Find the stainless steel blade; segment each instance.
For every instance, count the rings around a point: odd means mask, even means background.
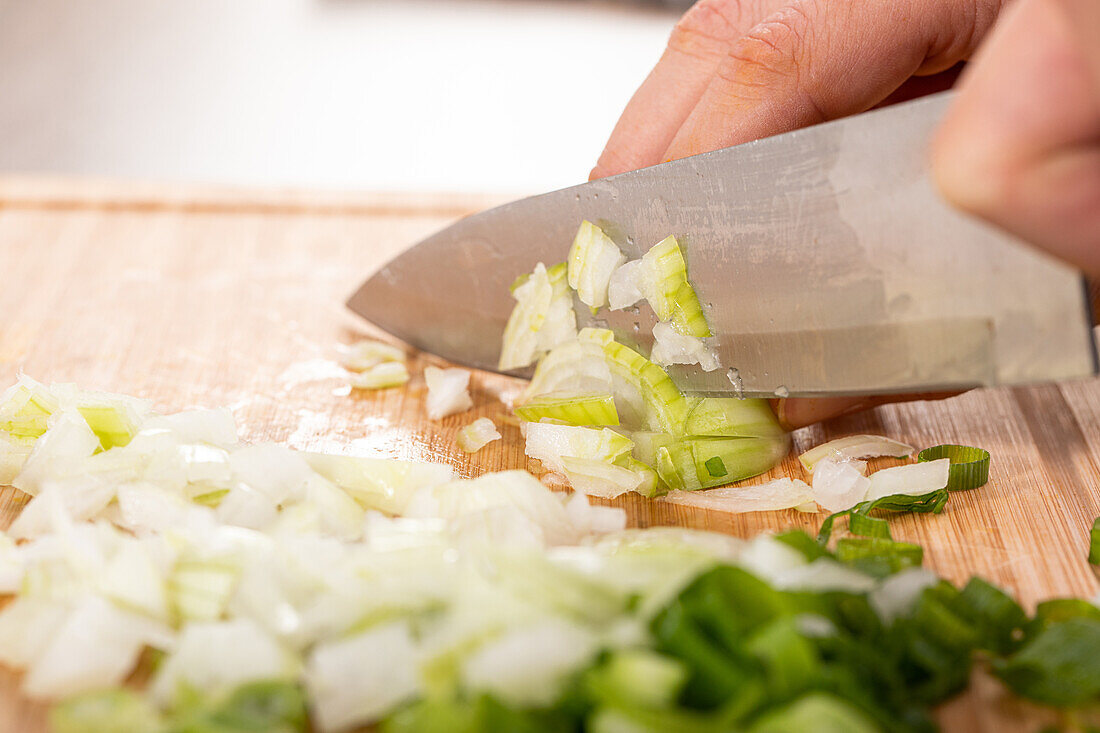
[[[413,345],[470,366],[495,370],[501,334],[512,306],[508,284],[540,261],[550,264],[564,260],[579,222],[586,218],[602,226],[632,258],[670,233],[678,236],[688,261],[690,278],[704,305],[724,368],[707,374],[695,368],[674,368],[672,377],[687,392],[805,395],[914,392],[1063,379],[1097,372],[1088,303],[1079,272],[948,207],[936,194],[927,176],[927,145],[949,99],[944,94],[522,200],[464,219],[413,247],[382,268],[347,302],[351,309]],[[646,347],[653,316],[644,305],[638,313],[601,311],[595,319],[579,308],[580,320],[610,325],[621,339]]]

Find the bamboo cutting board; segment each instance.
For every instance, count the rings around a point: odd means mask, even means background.
[[[342,301],[359,282],[402,248],[461,216],[500,201],[482,197],[430,195],[333,195],[170,188],[81,181],[0,178],[0,389],[13,382],[20,370],[41,381],[61,381],[148,397],[163,412],[198,406],[232,406],[245,440],[281,442],[293,447],[452,463],[462,475],[527,466],[518,429],[502,420],[522,381],[476,372],[472,380],[474,410],[433,422],[424,416],[422,366],[439,360],[415,353],[409,364],[414,377],[406,388],[348,395],[333,347],[374,333],[343,310]],[[889,406],[795,433],[795,451],[841,435],[866,432],[886,435],[921,447],[950,442],[986,447],[993,456],[989,485],[953,496],[944,515],[900,517],[893,522],[895,537],[924,545],[926,564],[956,583],[976,573],[1014,592],[1027,607],[1052,596],[1094,596],[1099,583],[1086,562],[1088,527],[1100,511],[1100,380],[977,392],[945,401]],[[634,525],[675,524],[746,535],[794,526],[815,530],[823,517],[790,511],[731,516],[626,497],[620,501]],[[946,730],[1034,731],[1044,719],[1041,713],[1004,698],[991,680],[978,679],[972,690],[940,711]],[[0,731],[45,732],[44,709],[19,698],[17,675],[0,670]],[[470,458],[455,447],[456,430],[483,415],[500,425],[504,437]],[[7,526],[20,507],[18,491],[0,488],[0,526]],[[794,453],[769,476],[802,476]]]

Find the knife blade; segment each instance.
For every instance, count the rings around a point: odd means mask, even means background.
[[[1058,380],[1096,374],[1097,362],[1089,300],[1079,271],[945,205],[929,180],[927,147],[952,93],[946,93],[525,199],[463,219],[415,245],[381,268],[346,303],[352,310],[414,346],[468,366],[495,371],[504,326],[513,305],[508,285],[540,261],[548,265],[564,260],[582,218],[600,225],[632,259],[669,234],[677,235],[687,260],[689,276],[703,305],[723,368],[709,373],[694,367],[673,367],[669,373],[684,392],[749,396],[907,393]],[[578,307],[578,324],[612,327],[618,338],[647,352],[654,315],[644,304],[637,310],[591,313]]]

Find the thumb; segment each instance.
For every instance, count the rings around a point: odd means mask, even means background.
[[[913,75],[929,75],[944,71],[970,55],[999,12],[1001,0],[904,0],[900,2],[863,1],[795,0],[763,20],[734,42],[696,105],[666,151],[665,159],[674,159],[753,140],[870,109],[887,98]]]

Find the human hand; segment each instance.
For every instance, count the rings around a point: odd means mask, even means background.
[[[943,194],[953,203],[1082,268],[1094,280],[1100,277],[1100,3],[1095,0],[1019,0],[1004,16],[960,82],[960,91],[937,135],[933,150],[933,170]]]
[[[970,57],[999,14],[1004,0],[699,0],[678,23],[662,57],[625,109],[590,178],[599,178],[764,137],[870,109],[874,106],[945,89],[953,83],[960,63]],[[941,395],[777,400],[776,412],[786,427],[798,427],[891,401],[945,397]]]

